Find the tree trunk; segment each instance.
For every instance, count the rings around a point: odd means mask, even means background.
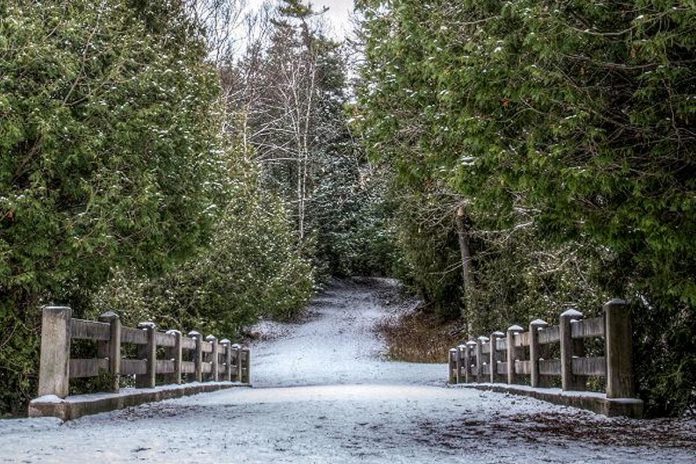
[[[464,304],[461,314],[467,325],[467,337],[472,336],[472,330],[473,314],[470,296],[474,289],[474,272],[470,248],[468,218],[464,206],[460,205],[457,209],[455,219],[458,236],[461,255],[463,284],[464,292]]]

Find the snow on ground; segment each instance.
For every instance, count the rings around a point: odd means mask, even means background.
[[[384,347],[372,330],[373,324],[386,314],[378,294],[390,289],[394,282],[380,281],[371,285],[354,285],[338,282],[312,302],[307,321],[300,324],[263,323],[256,328],[265,334],[253,347],[254,389],[234,389],[170,400],[83,418],[63,424],[53,418],[0,421],[0,462],[44,463],[101,462],[126,462],[307,463],[568,463],[696,463],[696,426],[693,422],[613,420],[584,411],[547,404],[536,400],[463,388],[445,387],[446,366],[389,362],[381,357]]]

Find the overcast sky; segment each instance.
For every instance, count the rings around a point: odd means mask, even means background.
[[[312,0],[311,2],[314,8],[318,10],[323,6],[330,7],[325,16],[331,24],[334,31],[338,38],[344,38],[350,32],[351,26],[349,22],[349,16],[352,12],[353,8],[353,0]],[[248,0],[248,7],[255,9],[264,3],[264,0]]]
[[[319,0],[315,2],[317,7],[326,6],[330,9],[325,14],[335,30],[336,33],[341,37],[345,36],[350,30],[349,16],[352,12],[353,8],[353,0]]]

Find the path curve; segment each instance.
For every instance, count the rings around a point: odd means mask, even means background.
[[[696,463],[693,446],[694,422],[682,422],[677,433],[674,421],[646,422],[606,418],[587,412],[543,403],[536,400],[462,388],[445,387],[446,366],[402,363],[383,360],[384,347],[373,331],[374,324],[387,313],[379,296],[394,290],[394,281],[376,280],[367,285],[337,282],[310,304],[308,320],[301,324],[260,324],[263,338],[254,344],[254,388],[228,390],[171,400],[88,417],[63,424],[52,418],[0,421],[0,462],[45,463],[99,462],[210,463],[391,463],[579,463]]]

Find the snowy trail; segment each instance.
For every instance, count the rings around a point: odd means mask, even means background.
[[[379,286],[338,284],[313,301],[308,321],[301,324],[261,324],[265,338],[254,344],[254,389],[234,389],[172,400],[84,418],[63,424],[53,419],[0,420],[0,462],[49,463],[146,461],[158,463],[185,462],[253,463],[534,463],[696,463],[694,423],[666,421],[649,423],[622,419],[608,419],[588,412],[550,405],[531,399],[460,388],[445,388],[446,366],[388,362],[379,357],[384,348],[371,329],[386,312],[376,296],[391,284],[383,280]]]

